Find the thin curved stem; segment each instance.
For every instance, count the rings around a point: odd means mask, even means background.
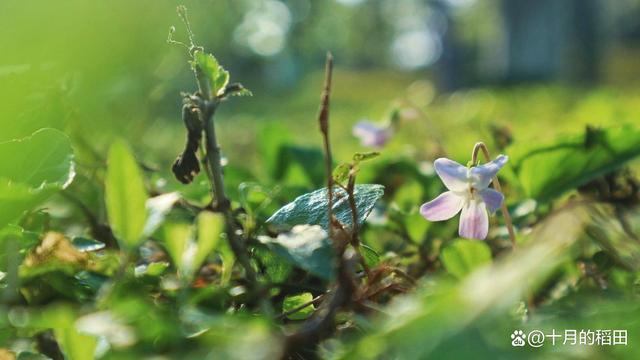
[[[508,211],[505,200],[501,205],[501,212],[502,212],[512,245],[512,247],[515,251],[516,245],[516,241],[515,232],[513,227],[512,220]],[[486,160],[487,161],[491,161],[491,157],[487,147],[483,142],[479,142],[474,145],[472,156],[472,162],[473,166],[476,166],[478,162],[478,152],[481,150]],[[496,191],[502,193],[501,186],[497,175],[492,178],[492,184]]]

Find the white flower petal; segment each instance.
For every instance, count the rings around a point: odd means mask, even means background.
[[[443,193],[433,200],[422,205],[420,209],[421,215],[430,221],[437,221],[448,220],[457,214],[461,209],[465,199],[462,197],[457,195],[450,191],[448,191]]]
[[[502,204],[504,200],[504,195],[496,190],[489,188],[487,188],[480,191],[479,194],[482,198],[486,205],[490,213],[495,213]]]
[[[485,239],[488,233],[488,216],[485,204],[483,201],[473,200],[466,203],[461,212],[459,227],[459,235],[462,237],[474,239]]]
[[[492,179],[497,173],[508,161],[508,156],[504,155],[499,155],[496,159],[490,162],[476,167],[472,167],[470,171],[471,175],[471,179],[474,187],[479,190],[487,188],[490,183]]]
[[[468,169],[455,161],[445,158],[435,159],[434,166],[436,172],[445,185],[449,190],[458,192],[468,190]]]

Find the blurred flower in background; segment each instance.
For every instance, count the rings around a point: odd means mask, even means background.
[[[392,135],[393,131],[389,125],[379,125],[367,120],[362,120],[355,124],[352,130],[354,136],[358,138],[364,147],[381,148],[388,142]]]

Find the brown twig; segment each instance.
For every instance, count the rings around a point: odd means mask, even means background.
[[[501,205],[501,212],[502,212],[512,245],[512,247],[515,251],[516,247],[516,238],[515,233],[510,215],[507,208],[505,200]],[[478,162],[478,152],[481,150],[487,162],[492,160],[487,147],[483,142],[477,142],[474,147],[472,154],[472,163],[474,167]],[[492,178],[492,183],[496,191],[502,193],[501,186],[497,175]]]
[[[321,96],[321,100],[318,118],[321,134],[322,132],[325,157],[325,170],[327,175],[328,221],[329,236],[332,237],[333,207],[333,180],[332,171],[333,163],[330,143],[329,128],[329,116],[330,96],[332,76],[333,66],[333,58],[331,53],[327,53],[325,68],[325,79],[323,91]]]
[[[327,54],[325,83],[321,98],[321,103],[318,118],[324,143],[328,197],[329,235],[333,243],[338,264],[336,286],[324,300],[317,311],[295,332],[286,336],[284,344],[283,359],[293,358],[305,351],[311,351],[318,343],[332,334],[335,329],[335,317],[338,311],[351,303],[356,286],[353,276],[356,261],[356,253],[345,253],[346,246],[350,241],[350,236],[340,222],[333,218],[333,190],[332,163],[329,132],[329,102],[333,60],[331,54]]]

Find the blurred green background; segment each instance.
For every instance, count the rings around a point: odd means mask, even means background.
[[[433,1],[406,0],[264,1],[187,1],[197,41],[213,52],[232,74],[232,81],[239,81],[254,92],[254,98],[235,99],[223,108],[218,118],[224,153],[232,160],[255,168],[260,156],[253,151],[263,128],[276,123],[290,130],[294,142],[319,145],[319,136],[307,136],[316,129],[315,120],[325,51],[333,51],[337,66],[332,109],[335,141],[339,153],[358,149],[357,140],[351,137],[351,125],[363,118],[382,121],[392,107],[407,107],[399,134],[389,147],[392,152],[411,152],[423,157],[434,151],[434,142],[459,157],[465,156],[474,140],[491,141],[491,129],[504,129],[520,140],[539,139],[591,125],[631,121],[640,101],[636,81],[640,73],[635,61],[640,48],[640,1],[481,1],[465,0]],[[0,98],[0,140],[22,137],[44,126],[63,129],[90,152],[101,155],[116,135],[133,140],[134,148],[159,167],[166,168],[182,146],[179,92],[195,89],[183,49],[165,43],[170,25],[177,25],[176,38],[185,39],[184,29],[175,14],[176,1],[6,1],[0,2]]]

